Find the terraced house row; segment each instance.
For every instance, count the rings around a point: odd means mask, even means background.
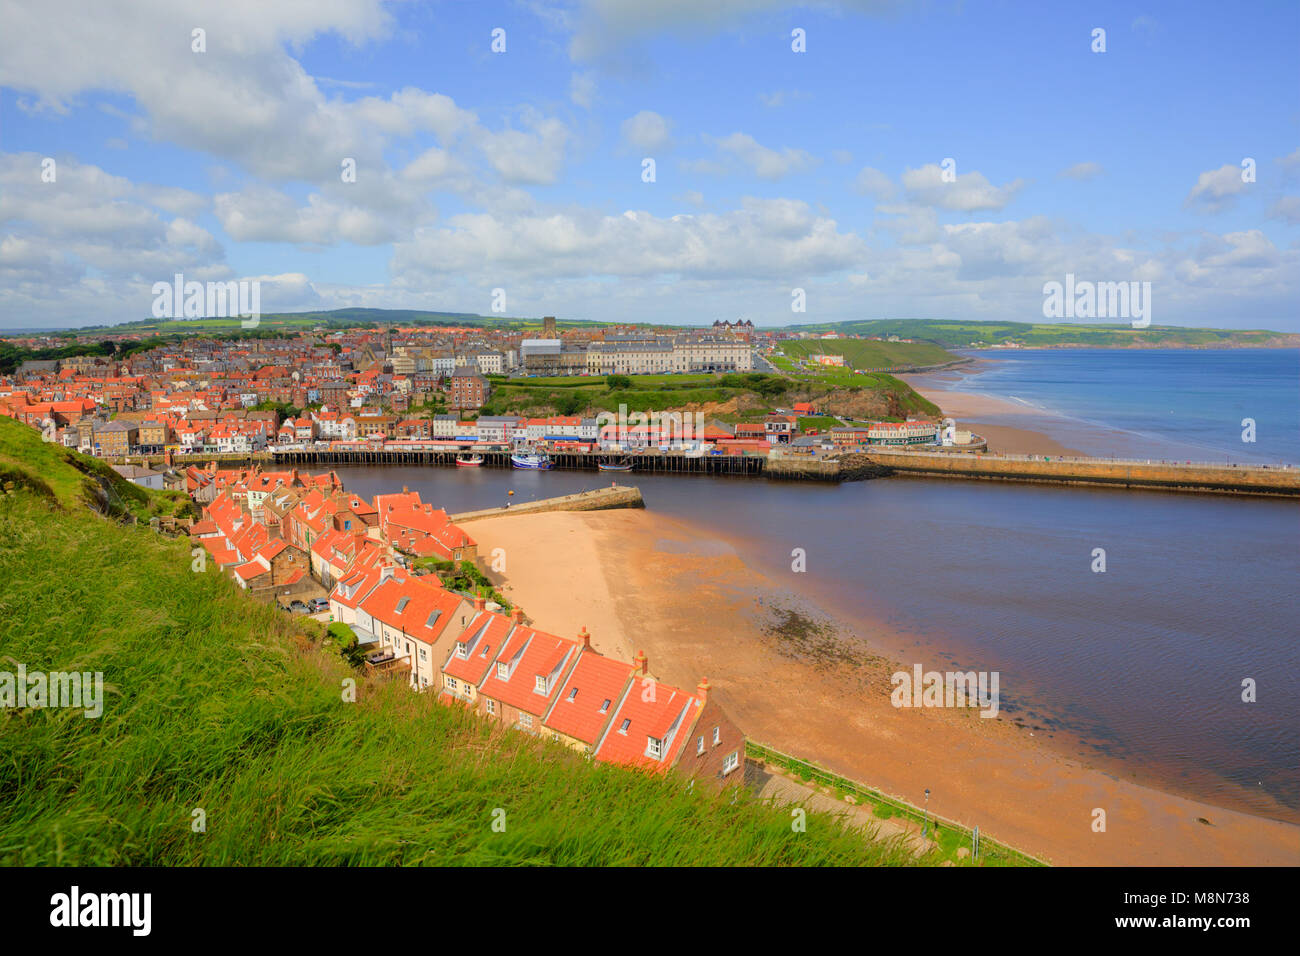
[[[526,733],[547,737],[600,761],[659,772],[670,770],[720,787],[740,781],[745,737],[711,694],[705,679],[691,693],[655,679],[643,652],[630,664],[596,653],[585,628],[574,641],[526,625],[518,608],[509,617],[487,608],[484,598],[468,599],[394,566],[359,568],[340,579],[330,597],[333,617],[352,626],[362,641],[379,647],[372,662],[392,673],[405,675],[414,689],[436,694],[443,703],[466,707],[480,715]]]

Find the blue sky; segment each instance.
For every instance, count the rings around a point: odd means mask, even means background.
[[[1300,330],[1300,91],[1293,52],[1300,37],[1300,4],[1260,4],[1247,13],[1215,4],[845,2],[787,5],[762,0],[391,3],[374,0],[139,2],[130,21],[93,5],[75,17],[46,2],[8,0],[0,40],[0,328],[101,323],[148,317],[154,281],[258,279],[264,311],[363,306],[490,312],[493,289],[505,289],[507,314],[696,323],[745,316],[762,325],[894,317],[1041,320],[1045,281],[1151,281],[1154,323]],[[806,290],[807,311],[790,311],[794,288]],[[192,28],[206,30],[206,51],[191,51]],[[493,29],[505,29],[505,53],[491,52]],[[339,177],[346,158],[357,161],[356,182]],[[1106,30],[1106,52],[1092,52],[1096,27]],[[1255,160],[1255,182],[1241,179],[1242,159]],[[791,50],[794,29],[805,31],[806,53]],[[40,177],[45,157],[56,161],[54,182]],[[654,182],[642,181],[644,159],[655,160]],[[940,175],[945,158],[955,161],[955,182]]]

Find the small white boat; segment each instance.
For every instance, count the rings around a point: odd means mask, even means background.
[[[485,458],[481,455],[473,455],[468,457],[462,456],[456,458],[456,465],[462,467],[476,467],[482,465]]]
[[[634,466],[630,463],[614,463],[598,462],[598,469],[602,471],[617,472],[631,472]]]
[[[511,456],[512,466],[519,469],[536,470],[548,470],[552,468],[552,463],[548,456],[539,454],[528,454],[520,455],[516,454]]]

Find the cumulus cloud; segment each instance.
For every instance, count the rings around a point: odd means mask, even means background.
[[[621,125],[621,132],[624,142],[637,150],[647,153],[665,150],[671,147],[670,121],[656,112],[643,110],[623,121]]]
[[[999,187],[994,187],[983,174],[978,172],[958,173],[952,182],[943,181],[944,170],[938,164],[928,164],[918,169],[907,169],[902,176],[903,185],[910,199],[914,202],[943,209],[967,212],[1000,210],[1006,207],[1027,183],[1025,179],[1018,179]]]
[[[1211,171],[1202,172],[1184,200],[1184,206],[1191,208],[1196,208],[1209,212],[1219,212],[1229,207],[1237,196],[1245,192],[1249,186],[1242,178],[1243,169],[1239,166],[1230,163]]]
[[[787,147],[779,150],[763,146],[748,134],[737,132],[714,142],[719,151],[737,160],[759,178],[767,180],[779,180],[791,174],[809,169],[818,164],[816,159],[804,150]]]
[[[897,194],[897,187],[888,175],[872,167],[864,167],[857,175],[853,182],[853,188],[856,192],[870,196],[879,201],[886,201],[891,199]]]

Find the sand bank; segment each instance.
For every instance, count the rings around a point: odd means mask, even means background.
[[[649,511],[512,516],[477,522],[473,531],[485,558],[497,547],[505,549],[507,592],[541,628],[569,637],[585,624],[598,650],[627,659],[639,648],[648,654],[651,672],[666,682],[690,688],[707,675],[720,699],[750,737],[917,804],[928,786],[931,810],[1059,864],[1292,865],[1300,858],[1300,828],[1156,791],[1070,761],[1008,721],[948,710],[896,709],[891,705],[889,675],[897,668],[872,648],[902,645],[901,641],[879,640],[883,627],[875,622],[828,623],[817,612],[743,563],[729,544]],[[1096,808],[1106,810],[1106,832],[1092,831]]]
[[[1052,424],[1052,419],[1040,410],[1001,398],[973,393],[947,390],[935,387],[934,377],[897,376],[908,381],[918,393],[941,408],[944,414],[957,420],[961,425],[986,438],[990,451],[1013,454],[1084,456],[1083,452],[1063,444],[1045,432],[1003,423],[991,423],[986,419],[993,417],[1032,422],[1040,418],[1045,426]]]

